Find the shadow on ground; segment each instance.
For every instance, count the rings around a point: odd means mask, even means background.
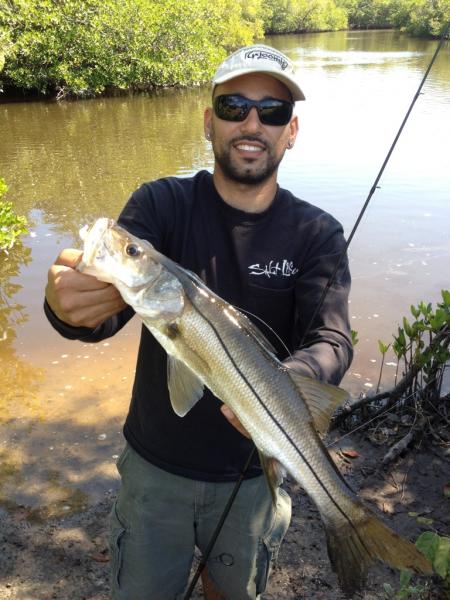
[[[4,511],[0,518],[0,600],[36,600],[44,599],[77,600],[106,600],[108,596],[108,515],[116,493],[107,491],[102,500],[77,513],[31,521],[26,513],[19,510]],[[372,445],[363,437],[346,438],[345,448],[357,449],[358,457],[352,460],[346,459],[336,447],[332,452],[339,467],[352,487],[360,490],[367,503],[394,529],[414,541],[422,531],[431,529],[443,535],[448,535],[450,520],[448,512],[448,500],[442,494],[443,487],[448,481],[449,456],[446,449],[436,445],[424,447],[399,460],[389,471],[375,471],[385,450]],[[286,482],[293,499],[293,516],[291,526],[280,552],[278,565],[274,570],[267,590],[260,600],[342,600],[327,557],[324,531],[318,514],[303,491],[296,484]],[[399,590],[399,573],[385,566],[378,566],[371,572],[365,592],[359,598],[366,600],[384,599],[383,583],[390,583],[395,589]],[[110,485],[110,479],[94,468],[87,476],[80,475],[80,483],[88,486],[90,478],[104,477],[105,486]],[[426,599],[445,600],[441,588],[429,585]],[[71,434],[69,425],[62,422],[58,425],[67,435]],[[74,469],[82,469],[84,457],[82,451]],[[413,515],[425,515],[428,520],[425,525]],[[199,591],[192,598],[202,598]]]

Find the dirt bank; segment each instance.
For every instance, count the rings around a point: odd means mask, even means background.
[[[108,560],[107,541],[108,515],[114,496],[108,493],[103,500],[82,513],[41,523],[30,522],[26,508],[0,516],[0,600],[108,600]],[[335,447],[332,454],[350,485],[360,491],[361,497],[383,514],[384,520],[400,533],[414,540],[425,530],[433,530],[442,535],[449,535],[450,527],[449,501],[443,494],[444,487],[450,480],[450,449],[444,445],[428,444],[401,459],[387,471],[376,472],[387,447],[370,442],[367,436],[348,437]],[[328,562],[323,531],[317,511],[297,485],[287,482],[293,501],[293,520],[279,555],[279,563],[272,576],[263,600],[338,600],[342,597],[337,590],[337,582]],[[399,573],[381,565],[371,572],[366,591],[361,597],[365,600],[384,599],[383,583],[390,583],[395,589],[399,590]],[[429,583],[423,598],[443,600],[449,596],[435,583]],[[351,459],[344,455],[349,447],[359,455]],[[424,523],[417,522],[417,514],[429,520]],[[194,598],[203,597],[198,592]]]

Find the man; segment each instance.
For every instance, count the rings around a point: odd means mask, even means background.
[[[277,50],[261,45],[240,49],[224,61],[213,78],[213,105],[204,112],[205,137],[211,140],[215,158],[214,174],[202,170],[191,178],[168,178],[145,184],[132,195],[118,221],[136,236],[148,239],[158,250],[196,273],[218,294],[250,315],[289,365],[312,377],[338,384],[352,358],[347,308],[350,278],[345,260],[303,343],[299,346],[322,292],[345,244],[341,226],[331,216],[277,187],[277,170],[286,150],[294,146],[298,130],[298,118],[293,114],[294,102],[305,98],[296,81],[291,61]],[[112,561],[112,598],[130,600],[169,600],[182,597],[187,583],[195,546],[204,551],[252,446],[238,420],[209,391],[183,419],[173,414],[168,397],[165,352],[149,332],[143,327],[131,403],[124,429],[127,445],[117,464],[123,483],[112,513],[111,543]],[[208,562],[208,575],[204,580],[205,598],[234,600],[255,599],[265,590],[269,571],[290,521],[290,500],[280,488],[274,505],[257,459],[246,472],[246,477]],[[124,304],[114,287],[73,270],[81,255],[75,250],[64,250],[49,271],[45,310],[53,326],[68,338],[94,342],[114,334],[130,319],[134,312]]]

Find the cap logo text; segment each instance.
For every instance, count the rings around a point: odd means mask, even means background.
[[[253,50],[245,53],[244,58],[253,59],[265,59],[274,61],[278,63],[283,71],[288,67],[288,62],[286,61],[279,55],[262,50]]]

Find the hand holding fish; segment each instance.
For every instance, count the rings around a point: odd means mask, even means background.
[[[126,305],[118,291],[113,285],[100,281],[94,277],[79,272],[76,268],[81,259],[82,252],[74,249],[65,249],[59,255],[55,262],[50,268],[48,274],[48,283],[46,287],[46,299],[56,316],[64,322],[72,326],[94,328],[105,320],[121,311]]]
[[[224,403],[220,408],[222,413],[231,425],[233,425],[240,433],[246,437],[252,439],[249,433],[244,427],[233,411],[227,406]]]

